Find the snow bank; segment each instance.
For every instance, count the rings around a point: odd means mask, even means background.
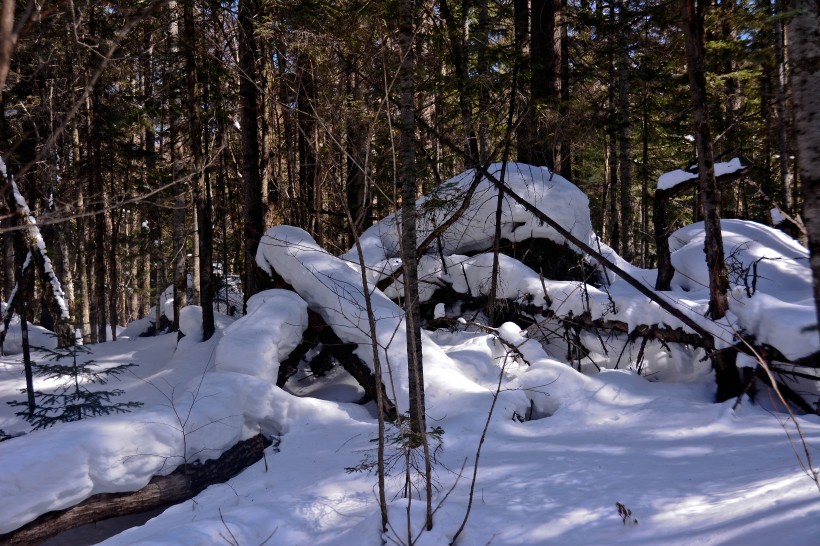
[[[559,223],[584,242],[592,242],[592,230],[587,196],[569,181],[546,168],[508,162],[504,181],[511,189]],[[490,249],[493,241],[497,191],[492,183],[483,178],[478,184],[468,209],[441,237],[442,252],[446,255],[457,254]],[[461,206],[465,193],[475,179],[476,171],[468,170],[448,180],[434,192],[418,200],[417,240],[421,242],[448,219]],[[391,215],[365,231],[360,237],[366,265],[389,272],[398,264],[400,215]],[[549,239],[561,244],[566,241],[554,229],[542,223],[518,204],[505,196],[502,208],[501,236],[514,242],[536,237]],[[355,247],[341,257],[357,265],[358,257]],[[487,170],[500,179],[502,163],[494,163]]]
[[[731,289],[730,310],[737,318],[737,327],[755,336],[759,342],[772,345],[790,359],[799,358],[820,350],[820,340],[813,327],[816,323],[808,249],[778,230],[750,221],[724,219],[720,221]],[[708,271],[704,255],[705,231],[703,223],[699,222],[685,227],[673,233],[669,240],[673,267],[676,271],[672,284],[688,292],[691,298],[698,297],[708,301]]]
[[[275,290],[259,294],[249,302],[250,314],[236,322],[222,334],[228,317],[217,321],[217,334],[207,342],[180,343],[168,365],[170,369],[200,370],[208,355],[216,351],[216,371],[204,371],[181,385],[165,384],[162,371],[148,379],[164,403],[129,413],[63,424],[0,443],[0,492],[0,534],[13,530],[44,513],[69,507],[97,493],[133,491],[144,487],[154,475],[168,474],[181,463],[215,458],[237,442],[262,432],[271,435],[285,434],[297,423],[312,421],[316,427],[340,416],[369,419],[367,412],[359,407],[346,408],[333,402],[295,397],[275,386],[278,357],[288,354],[298,342],[306,324],[306,305],[294,293]],[[189,305],[183,313],[190,338],[196,326],[197,308]],[[127,352],[130,341],[119,343]]]
[[[55,333],[43,327],[28,323],[28,329],[29,343],[30,347],[35,348],[55,349],[57,346],[57,338]],[[19,315],[15,315],[10,322],[8,330],[2,348],[3,353],[9,355],[22,353],[22,335]],[[3,303],[3,311],[7,305]]]

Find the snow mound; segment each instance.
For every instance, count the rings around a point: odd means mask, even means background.
[[[35,325],[28,323],[28,329],[29,343],[30,347],[34,348],[55,349],[57,346],[57,338],[55,333],[41,326]],[[20,320],[19,316],[15,315],[10,322],[8,330],[2,348],[3,354],[9,355],[22,353],[22,334]],[[7,305],[3,302],[3,311]]]
[[[800,358],[820,350],[820,342],[815,328],[816,322],[808,250],[780,231],[755,222],[729,219],[720,222],[731,289],[730,310],[738,319],[738,326],[756,337],[758,341],[773,346],[790,359]],[[705,234],[704,224],[700,222],[684,227],[671,235],[670,244],[672,264],[676,271],[672,283],[694,296],[708,290],[708,272],[704,254]]]
[[[545,168],[516,163],[507,163],[504,181],[511,189],[555,220],[584,242],[591,242],[593,237],[589,211],[588,197],[570,181]],[[478,182],[468,209],[440,238],[443,255],[460,254],[489,249],[492,245],[498,192],[491,182],[482,177]],[[468,170],[447,181],[432,193],[417,200],[417,238],[420,243],[454,214],[462,204],[465,194],[477,177],[476,170]],[[373,267],[390,272],[398,265],[400,215],[391,215],[365,231],[360,239],[367,268]],[[501,236],[506,239],[515,242],[531,238],[546,238],[561,244],[566,242],[554,229],[542,223],[517,203],[505,196],[502,207]],[[501,177],[502,163],[494,163],[487,171],[497,178]],[[341,257],[358,264],[358,256],[355,247]]]
[[[257,377],[273,384],[277,381],[279,365],[301,341],[302,334],[308,325],[307,304],[295,293],[283,290],[268,290],[255,295],[248,300],[248,314],[226,329],[216,351],[216,369],[237,372]]]

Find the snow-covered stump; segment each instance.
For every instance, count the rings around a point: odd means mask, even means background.
[[[676,170],[665,173],[659,177],[658,184],[654,197],[653,210],[654,233],[658,262],[658,273],[655,286],[656,290],[666,291],[670,290],[673,276],[675,271],[671,261],[669,242],[671,226],[668,217],[668,206],[672,199],[692,190],[698,185],[698,174],[696,166],[693,170]],[[739,158],[734,158],[728,162],[714,164],[716,180],[719,184],[730,182],[743,175],[748,171],[750,165]]]

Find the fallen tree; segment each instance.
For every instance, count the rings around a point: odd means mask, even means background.
[[[46,513],[18,529],[0,536],[0,546],[13,545],[34,545],[69,529],[115,517],[136,514],[178,503],[194,497],[211,485],[225,482],[261,459],[266,448],[272,444],[271,440],[260,434],[249,439],[239,442],[222,454],[218,459],[181,465],[167,476],[156,476],[142,489],[132,492],[97,494],[68,509]]]

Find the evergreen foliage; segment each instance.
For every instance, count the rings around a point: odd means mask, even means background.
[[[125,413],[144,404],[137,402],[115,402],[111,399],[125,394],[122,389],[104,390],[90,390],[88,384],[106,385],[111,378],[119,376],[134,365],[130,363],[107,368],[95,368],[93,360],[78,363],[77,354],[90,354],[89,350],[82,346],[76,345],[63,349],[40,349],[48,354],[49,363],[33,363],[33,374],[47,380],[53,380],[59,383],[54,392],[35,391],[36,407],[33,413],[29,411],[27,402],[15,400],[8,402],[11,406],[27,408],[15,413],[32,424],[34,430],[47,428],[57,423],[76,421],[86,418],[115,413]],[[26,394],[28,389],[20,389],[21,393]],[[70,360],[67,364],[62,360]]]

